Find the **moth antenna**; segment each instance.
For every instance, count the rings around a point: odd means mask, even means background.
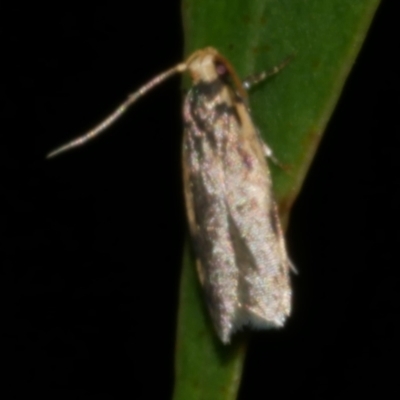
[[[267,71],[263,71],[257,74],[251,75],[245,78],[243,82],[242,82],[244,89],[248,90],[252,88],[253,86],[270,77],[277,74],[291,62],[295,56],[295,54],[292,54],[285,59],[278,65],[274,67],[271,70]]]
[[[136,91],[130,94],[127,99],[116,108],[112,113],[96,126],[81,136],[57,148],[48,154],[46,158],[51,158],[63,152],[82,145],[88,141],[91,140],[103,132],[111,125],[133,104],[141,97],[156,86],[176,73],[183,73],[187,68],[187,63],[180,63],[155,77]]]

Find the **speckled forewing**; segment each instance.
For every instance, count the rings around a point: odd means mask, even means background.
[[[193,88],[186,97],[184,108],[185,128],[183,146],[184,185],[189,223],[196,254],[200,279],[206,293],[206,297],[213,321],[219,335],[223,342],[227,342],[234,328],[234,322],[237,305],[237,286],[239,274],[229,228],[228,209],[225,194],[224,169],[221,149],[223,130],[229,122],[228,116],[217,118],[211,107],[207,109],[201,102],[203,96],[199,97]],[[219,124],[219,128],[215,128],[214,122]]]
[[[231,239],[234,244],[236,259],[239,265],[238,296],[238,308],[235,321],[237,325],[248,323],[258,326],[282,326],[290,311],[291,292],[289,278],[289,268],[290,264],[285,248],[276,206],[272,195],[270,175],[259,137],[247,111],[243,104],[238,104],[236,109],[238,113],[238,126],[234,130],[238,132],[229,141],[223,158],[225,190],[225,196],[230,225],[230,231]]]
[[[221,339],[227,343],[231,334],[243,324],[251,323],[257,326],[282,325],[290,310],[290,290],[288,272],[289,264],[283,242],[275,205],[272,198],[270,177],[260,141],[244,104],[227,104],[225,95],[206,91],[193,88],[187,96],[184,107],[185,127],[183,150],[185,177],[185,189],[190,227],[198,260],[200,278],[206,291],[206,295],[213,320]]]

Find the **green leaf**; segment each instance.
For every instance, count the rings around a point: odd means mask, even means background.
[[[275,195],[278,201],[282,219],[286,222],[291,207],[300,189],[319,142],[341,92],[352,65],[359,51],[379,1],[375,0],[337,0],[333,1],[315,0],[204,0],[200,1],[184,0],[183,5],[184,30],[186,41],[185,56],[198,49],[211,46],[219,50],[232,64],[243,78],[251,74],[270,69],[292,54],[296,57],[281,72],[254,88],[249,95],[253,118],[263,137],[285,168],[271,166]],[[230,346],[223,346],[218,340],[211,325],[196,275],[193,256],[186,245],[182,275],[176,356],[176,382],[174,400],[205,399],[236,399],[246,347],[243,335],[238,335]]]

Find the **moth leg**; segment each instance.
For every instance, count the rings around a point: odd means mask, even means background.
[[[256,130],[258,138],[261,144],[263,150],[264,156],[271,160],[273,163],[283,169],[284,169],[282,164],[275,156],[271,147],[270,148],[267,144],[262,138],[258,129]]]
[[[263,140],[262,142],[264,154],[266,157],[271,159],[274,163],[278,161],[274,155],[273,151]]]
[[[278,65],[273,68],[269,71],[263,71],[257,74],[253,74],[244,79],[242,83],[244,89],[249,91],[252,87],[266,79],[278,73],[294,58],[294,53],[284,60]],[[257,129],[257,134],[262,145],[265,156],[271,160],[274,164],[278,166],[282,169],[285,169],[283,165],[275,156],[271,148],[263,141],[261,135]]]
[[[263,141],[261,137],[260,138],[264,152],[264,155],[269,159],[277,166],[283,170],[287,170],[287,167],[279,161],[279,160],[274,154],[272,149]]]
[[[254,86],[266,79],[278,73],[293,59],[294,55],[291,55],[284,60],[278,65],[274,67],[269,71],[263,71],[259,73],[250,75],[251,76],[246,77],[242,83],[245,90],[249,90]]]

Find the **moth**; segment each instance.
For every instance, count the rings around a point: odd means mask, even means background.
[[[225,344],[230,343],[232,334],[246,325],[257,328],[281,327],[290,313],[292,296],[289,275],[292,265],[288,256],[273,194],[270,174],[266,159],[272,152],[263,141],[251,117],[245,88],[268,77],[266,73],[259,74],[242,83],[230,63],[214,48],[208,47],[195,52],[185,61],[160,74],[133,93],[109,116],[92,130],[50,153],[49,157],[83,144],[103,131],[124,113],[127,108],[150,90],[172,75],[189,71],[193,84],[184,99],[183,112],[184,131],[183,144],[183,181],[189,227],[195,253],[198,273],[213,323],[220,340]],[[276,73],[286,62],[271,72]]]

